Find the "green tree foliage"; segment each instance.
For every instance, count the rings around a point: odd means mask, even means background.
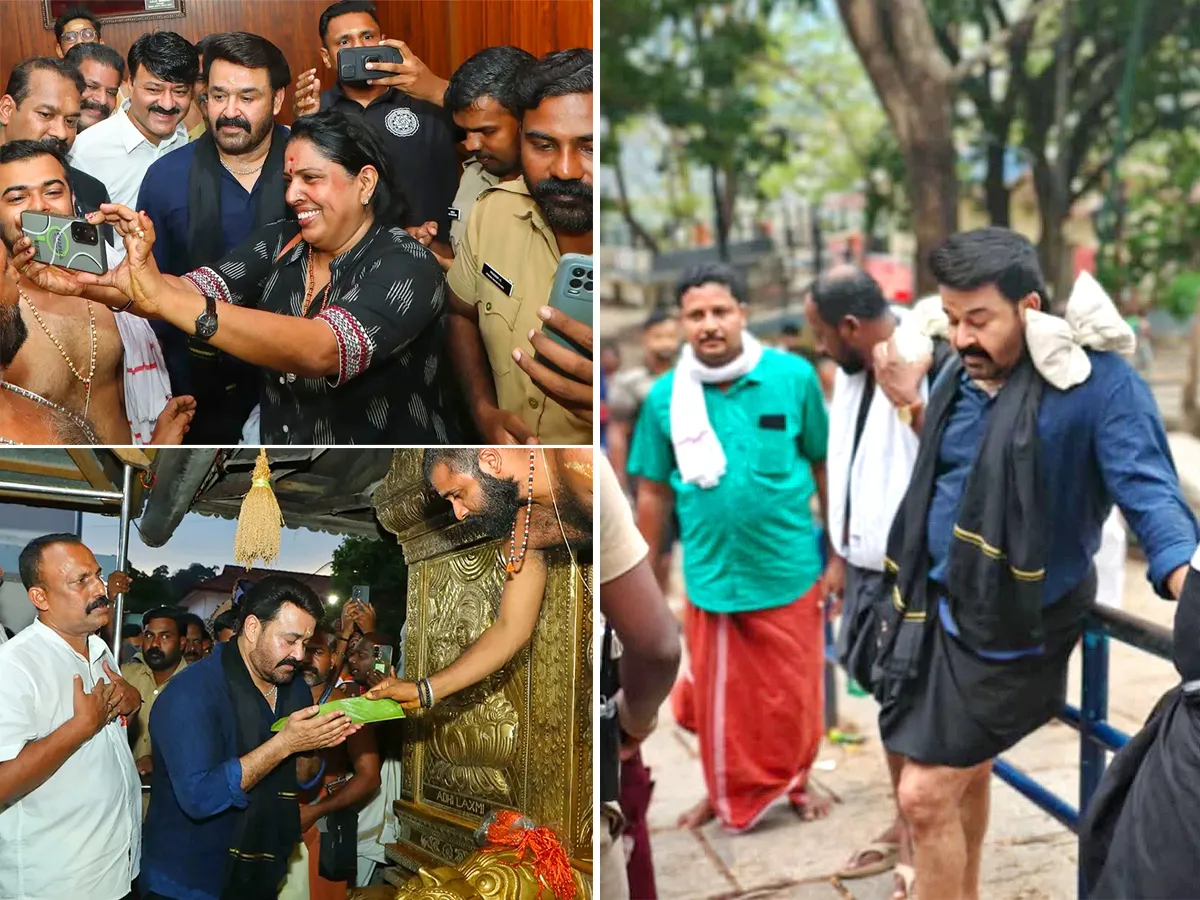
[[[167,577],[168,570],[166,566],[160,566],[151,574],[144,573],[129,565],[130,589],[125,598],[125,608],[127,612],[143,613],[160,606],[168,606],[176,604],[180,598],[173,589]]]

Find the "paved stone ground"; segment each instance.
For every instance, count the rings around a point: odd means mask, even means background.
[[[869,739],[859,747],[823,744],[813,776],[816,785],[836,799],[830,817],[820,822],[802,823],[784,803],[772,808],[754,832],[734,836],[715,822],[692,834],[676,828],[676,817],[698,799],[704,789],[693,737],[672,724],[668,705],[663,708],[660,727],[643,748],[657,784],[649,814],[660,899],[665,900],[731,900],[735,898],[771,898],[775,900],[887,900],[890,896],[890,875],[840,883],[832,876],[854,849],[865,844],[887,825],[893,810],[875,722],[875,704],[869,699],[850,697],[839,680],[839,713],[844,726],[854,726]],[[1077,847],[1074,835],[998,779],[993,779],[991,823],[985,849],[982,896],[994,900],[1070,900],[1076,896]],[[1111,655],[1110,721],[1126,732],[1135,731],[1158,697],[1178,679],[1169,663],[1115,643]],[[1013,749],[1006,757],[1073,803],[1077,803],[1079,742],[1075,730],[1056,723],[1043,728]],[[1145,580],[1145,565],[1131,558],[1125,575],[1124,610],[1170,627],[1174,607],[1158,599]],[[1073,662],[1069,696],[1079,702],[1079,653]]]

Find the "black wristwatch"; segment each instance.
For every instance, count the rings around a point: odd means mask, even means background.
[[[206,295],[206,309],[195,319],[195,337],[201,340],[208,341],[215,335],[218,325],[218,321],[216,313],[216,302],[214,298]]]

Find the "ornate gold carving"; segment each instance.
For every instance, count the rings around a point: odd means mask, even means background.
[[[399,842],[387,854],[411,870],[462,864],[475,846],[472,833],[486,813],[498,807],[512,808],[556,830],[569,857],[587,867],[592,856],[592,654],[591,604],[580,577],[590,578],[590,567],[576,568],[565,552],[547,554],[547,587],[533,638],[503,669],[476,685],[439,702],[433,710],[412,715],[405,723],[401,801],[395,807],[400,826]],[[409,564],[406,678],[413,680],[444,668],[458,658],[496,618],[505,577],[499,541],[488,540],[470,519],[458,524],[448,513],[450,506],[427,490],[421,479],[421,450],[397,450],[388,476],[373,496],[380,522],[397,534]],[[525,896],[492,892],[481,895],[490,898]]]
[[[527,854],[524,860],[519,859],[514,851],[508,849],[496,850],[489,849],[475,852],[457,867],[424,867],[395,894],[395,900],[546,900],[550,896],[547,886],[540,881]],[[590,878],[578,870],[573,870],[577,900],[587,900],[591,897]]]

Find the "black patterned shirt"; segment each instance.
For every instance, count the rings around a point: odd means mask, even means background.
[[[332,329],[339,348],[339,372],[334,376],[311,378],[262,368],[261,441],[266,444],[330,445],[364,443],[421,445],[459,442],[460,436],[446,402],[442,361],[447,305],[446,279],[433,255],[401,228],[374,225],[355,247],[332,260],[324,304],[319,290],[308,315]],[[185,275],[202,293],[218,300],[283,315],[300,316],[307,285],[308,245],[302,240],[279,259],[284,247],[300,232],[297,222],[283,220],[261,227],[214,266],[200,268]]]

